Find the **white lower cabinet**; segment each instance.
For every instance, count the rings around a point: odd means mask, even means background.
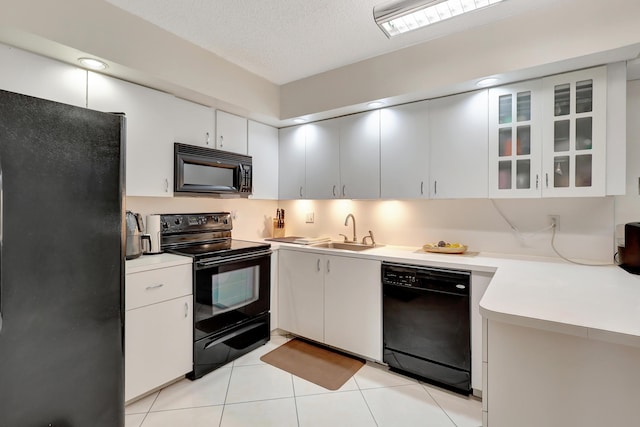
[[[380,270],[381,263],[378,261],[280,249],[279,257],[279,290],[278,295],[279,327],[294,334],[378,361],[382,361],[382,336]]]
[[[193,326],[192,268],[190,264],[171,267],[154,269],[126,275],[125,319],[125,401],[129,401],[184,375],[192,370]]]
[[[324,343],[378,361],[382,361],[381,272],[381,263],[377,261],[345,257],[327,256],[325,260],[324,303]]]

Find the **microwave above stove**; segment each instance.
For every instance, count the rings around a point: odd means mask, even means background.
[[[175,161],[174,166],[174,195],[228,197],[248,197],[252,191],[252,158],[249,156],[218,150],[178,143],[174,143],[174,150]]]

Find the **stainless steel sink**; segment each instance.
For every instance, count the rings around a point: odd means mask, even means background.
[[[339,249],[343,250],[360,251],[376,248],[384,246],[385,245],[369,245],[360,243],[348,242],[326,242],[322,243],[313,245],[313,247],[324,248]]]

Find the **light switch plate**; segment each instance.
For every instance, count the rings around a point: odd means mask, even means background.
[[[307,214],[306,212],[306,217],[305,222],[308,223],[314,223],[314,212],[308,212]]]

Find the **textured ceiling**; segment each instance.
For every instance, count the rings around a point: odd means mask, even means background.
[[[107,0],[108,2],[214,53],[276,84],[283,84],[406,47],[518,14],[566,0],[508,0],[498,5],[388,40],[373,20],[373,7],[385,0]]]

